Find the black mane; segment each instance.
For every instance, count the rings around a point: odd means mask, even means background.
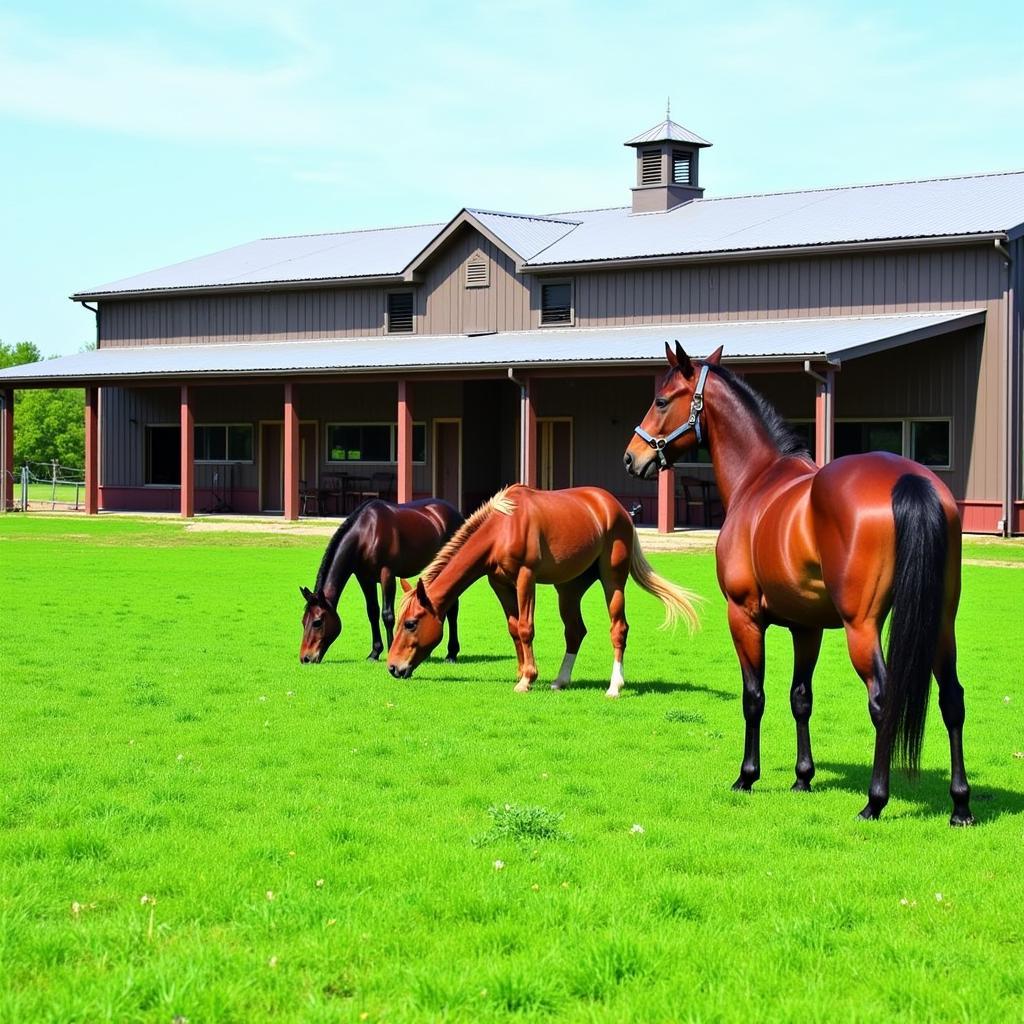
[[[723,379],[751,411],[760,419],[773,442],[782,456],[811,457],[804,440],[792,430],[785,420],[769,401],[742,378],[723,366],[710,364],[710,370]]]
[[[321,593],[321,589],[326,583],[326,578],[341,543],[345,536],[356,523],[358,518],[368,505],[377,500],[371,498],[363,502],[354,509],[337,529],[328,542],[317,575],[314,589],[315,593]]]

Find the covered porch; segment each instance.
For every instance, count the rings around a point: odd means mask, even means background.
[[[401,502],[434,493],[469,511],[500,486],[516,481],[544,488],[596,483],[663,531],[709,524],[711,472],[705,461],[661,473],[657,482],[634,481],[621,472],[621,453],[664,371],[663,342],[677,339],[697,358],[724,344],[727,364],[746,375],[803,432],[820,466],[835,455],[837,402],[846,401],[852,414],[871,419],[872,397],[862,384],[839,400],[837,384],[842,367],[854,360],[883,361],[890,349],[971,330],[984,320],[981,311],[950,311],[867,317],[679,324],[593,330],[554,329],[473,336],[415,336],[393,347],[376,338],[248,344],[113,347],[4,371],[1,376],[3,469],[13,470],[13,387],[85,387],[85,512],[119,509],[174,511],[187,518],[199,511],[277,513],[290,520],[305,514],[346,514],[357,499],[377,493]],[[3,501],[10,507],[13,477],[5,471]]]

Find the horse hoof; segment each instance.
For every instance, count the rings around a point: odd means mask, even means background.
[[[554,691],[560,691],[566,689],[566,684],[555,681],[550,684],[550,689]]]
[[[807,780],[797,779],[791,787],[792,791],[799,792],[811,792],[811,783]]]
[[[367,657],[367,661],[378,661],[380,656],[380,652],[372,651]]]
[[[617,699],[620,695],[619,691],[608,690],[605,694],[606,697],[610,699]]]
[[[742,776],[736,780],[731,787],[733,791],[740,792],[751,792],[753,784],[754,783],[746,781]]]
[[[951,827],[972,827],[976,822],[974,816],[968,812],[965,814],[954,813],[951,817],[949,823]]]
[[[882,812],[876,812],[869,803],[859,814],[859,818],[866,820],[879,820]]]
[[[457,659],[455,655],[448,655],[444,660],[446,664],[455,664]]]

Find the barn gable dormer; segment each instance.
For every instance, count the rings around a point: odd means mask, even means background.
[[[633,213],[664,212],[691,200],[702,197],[704,189],[699,186],[699,149],[710,147],[711,143],[673,121],[667,115],[664,121],[623,144],[636,150],[636,184],[632,189],[632,209]]]

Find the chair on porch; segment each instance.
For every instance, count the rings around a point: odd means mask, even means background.
[[[300,515],[304,516],[310,514],[318,516],[321,514],[320,501],[320,493],[318,489],[309,487],[306,481],[300,479],[299,483]]]
[[[356,493],[359,502],[375,498],[393,501],[395,493],[395,483],[396,477],[394,473],[384,472],[375,472],[371,476],[366,487]]]
[[[683,501],[684,526],[698,525],[705,528],[713,528],[715,517],[719,518],[719,526],[724,519],[724,509],[716,487],[713,481],[693,476],[679,476],[678,481]],[[691,524],[691,512],[700,510],[700,524]]]

